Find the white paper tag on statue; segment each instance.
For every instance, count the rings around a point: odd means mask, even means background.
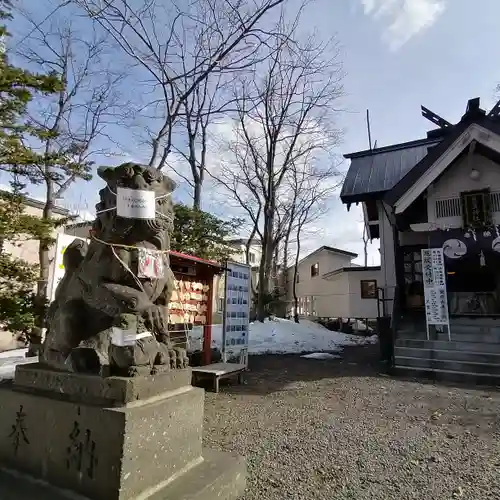
[[[164,274],[163,253],[158,251],[144,248],[139,248],[138,255],[138,278],[163,278]]]
[[[123,330],[117,327],[113,327],[112,331],[111,342],[113,345],[122,347],[129,346],[134,346],[136,343],[137,335],[134,330]]]
[[[139,190],[135,190],[127,188],[119,187],[117,189],[117,215],[124,218],[147,219],[155,219],[156,215],[155,214],[155,191]]]

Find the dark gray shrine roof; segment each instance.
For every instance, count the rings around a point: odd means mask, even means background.
[[[418,181],[460,136],[474,123],[500,136],[500,100],[486,116],[486,111],[480,108],[480,98],[475,98],[468,101],[465,113],[458,123],[454,125],[422,106],[422,115],[431,122],[439,126],[439,128],[428,132],[426,139],[345,155],[351,162],[340,195],[342,202],[347,204],[383,198],[386,203],[393,205],[414,183]],[[484,147],[482,154],[495,156],[499,162],[498,157],[490,148]],[[464,151],[467,146],[464,142]]]
[[[350,203],[364,201],[377,195],[381,195],[392,188],[415,166],[427,155],[429,147],[435,146],[443,139],[427,138],[405,143],[344,155],[345,159],[350,159],[351,163],[342,187],[340,198],[345,203]]]

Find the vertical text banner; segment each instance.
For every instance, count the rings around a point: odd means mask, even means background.
[[[422,255],[423,277],[425,305],[427,327],[434,325],[440,326],[444,325],[448,326],[448,335],[449,333],[449,320],[448,305],[443,250],[442,248],[422,249]]]
[[[243,363],[247,364],[248,341],[249,329],[249,320],[251,293],[251,269],[249,265],[237,263],[229,262],[227,264],[225,290],[225,300],[223,324],[223,357],[224,361],[238,355]]]

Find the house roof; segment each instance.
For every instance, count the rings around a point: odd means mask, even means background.
[[[464,119],[456,125],[448,135],[436,147],[431,149],[427,155],[413,168],[389,191],[385,194],[384,199],[389,205],[393,205],[432,167],[439,158],[445,154],[448,150],[460,137],[465,132],[473,125],[476,124],[487,130],[500,136],[500,123],[498,119],[485,116],[477,116],[469,120]],[[463,145],[463,149],[467,149],[470,143],[466,142]]]
[[[43,210],[45,205],[45,202],[26,196],[24,196],[24,204],[31,207],[36,208]],[[59,206],[53,206],[52,209],[53,213],[64,216],[69,216],[71,212],[67,209]],[[11,194],[9,191],[3,190],[3,192]]]
[[[381,270],[381,266],[354,266],[350,267],[343,267],[327,273],[323,275],[322,274],[322,278],[328,278],[335,275],[342,274],[340,273],[355,271],[355,272],[364,271],[379,271]]]
[[[246,245],[248,241],[248,238],[234,238],[236,239],[232,239],[228,240],[228,244],[237,244]],[[255,238],[253,238],[251,242],[251,244],[255,245],[261,243],[259,239]]]
[[[363,201],[374,196],[378,197],[395,186],[405,175],[427,155],[429,147],[438,144],[441,139],[423,139],[365,151],[344,155],[344,157],[351,160],[350,166],[343,184],[340,197],[344,203],[352,203]]]
[[[67,226],[64,226],[68,229],[73,229],[80,228],[88,226],[90,228],[92,227],[93,223],[93,221],[84,221],[82,222],[65,225]]]
[[[358,257],[358,254],[348,251],[328,246],[321,246],[301,259],[298,264],[299,264],[303,262],[317,253],[321,252],[322,251],[326,251],[337,254],[346,256],[351,258],[355,258]],[[294,267],[294,265],[292,265],[287,268],[290,269]]]

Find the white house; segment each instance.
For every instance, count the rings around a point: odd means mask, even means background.
[[[246,250],[248,239],[238,238],[240,239],[233,239],[228,241],[228,245],[235,249],[235,253],[231,255],[231,260],[242,263],[246,263]],[[257,239],[253,239],[250,244],[249,249],[249,263],[252,267],[259,266],[262,254],[262,249],[260,241]]]
[[[348,251],[327,246],[322,246],[299,261],[297,268],[295,291],[297,296],[298,312],[299,316],[308,316],[328,318],[377,318],[377,290],[380,271],[380,267],[366,267],[358,266],[351,261],[359,255]],[[293,287],[295,269],[292,265],[288,270],[288,300],[292,314],[295,310]]]
[[[7,242],[4,243],[4,250],[17,258],[23,259],[30,264],[38,264],[39,260],[39,240],[31,239],[25,239],[20,244]],[[42,218],[44,206],[44,202],[28,197],[24,197],[24,203],[25,207],[24,214]],[[52,210],[54,218],[68,217],[70,214],[69,210],[61,207],[55,206]],[[64,232],[64,227],[53,228],[52,236],[55,237],[58,232]],[[53,245],[49,250],[49,259],[52,260],[54,255],[55,249]]]
[[[478,98],[469,100],[465,113],[459,123],[453,124],[422,106],[422,115],[437,126],[423,139],[346,155],[351,163],[342,188],[341,200],[348,205],[362,203],[371,238],[380,238],[381,268],[379,284],[384,290],[386,298],[384,316],[392,316],[392,327],[395,338],[393,362],[395,368],[448,377],[458,375],[473,375],[475,380],[500,376],[500,102],[488,113],[482,109]],[[422,262],[422,249],[442,249],[444,256],[444,272],[426,273]],[[434,326],[436,314],[440,315],[443,326]],[[445,286],[433,281],[442,273]]]
[[[15,243],[5,241],[3,244],[3,250],[16,258],[22,259],[31,265],[39,263],[39,240],[31,239],[26,239],[21,242]],[[44,202],[28,197],[24,197],[24,203],[25,207],[24,214],[42,218]],[[0,329],[0,350],[11,348],[18,345],[12,339],[12,334],[4,330]],[[63,208],[57,206],[52,209],[54,218],[68,217],[71,213]],[[49,260],[52,261],[55,253],[55,247],[51,246],[49,250]],[[58,232],[62,232],[64,228],[60,227],[53,230],[52,236],[55,237]]]

